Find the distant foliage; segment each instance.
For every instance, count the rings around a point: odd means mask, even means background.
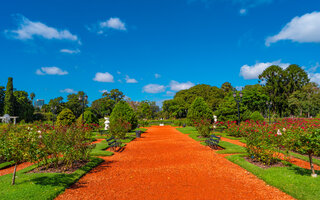
[[[82,113],[77,120],[78,125],[79,124],[83,123],[88,124],[99,124],[99,119],[97,117],[92,111],[88,110],[84,112],[84,122],[82,122]]]
[[[62,110],[57,117],[57,125],[63,126],[67,125],[71,125],[75,120],[75,116],[71,110],[67,108],[66,108]]]
[[[264,117],[257,111],[256,111],[252,113],[250,117],[251,120],[256,121],[264,121]]]

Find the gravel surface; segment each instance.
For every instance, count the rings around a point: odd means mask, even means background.
[[[162,127],[151,127],[142,137],[131,142],[127,145],[125,150],[110,157],[105,157],[105,162],[95,168],[63,193],[56,199],[83,199],[142,200],[163,200],[170,199],[174,200],[193,199],[197,200],[214,199],[242,199],[257,199],[261,200],[268,199],[272,200],[281,199],[293,199],[292,197],[273,187],[269,186],[264,182],[242,168],[234,164],[207,147],[179,132],[172,127],[168,126]]]

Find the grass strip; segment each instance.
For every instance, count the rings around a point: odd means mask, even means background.
[[[222,141],[220,141],[219,144],[220,147],[224,148],[224,150],[217,151],[218,154],[226,154],[241,153],[245,153],[246,151],[246,149],[245,148],[228,142]],[[200,134],[197,132],[196,128],[192,127],[187,127],[183,128],[175,128],[182,133],[187,134],[193,139],[197,141],[200,141],[201,144],[207,146],[207,144],[203,141],[207,139],[205,138],[199,138]]]
[[[319,191],[320,183],[320,178],[313,178],[309,175],[311,174],[310,170],[301,168],[292,164],[288,163],[286,167],[272,167],[267,169],[263,169],[257,166],[250,163],[244,159],[244,155],[232,155],[225,158],[247,170],[266,182],[266,183],[275,187],[297,199],[306,200],[312,200],[319,199],[320,195],[320,189]]]
[[[90,154],[92,156],[110,156],[114,154],[114,153],[110,151],[106,151],[109,147],[105,139],[99,143],[97,143],[95,147]],[[130,134],[129,132],[125,138],[126,139],[121,139],[122,145],[121,145],[122,147],[126,146],[126,144],[130,142],[136,138],[135,133],[135,131],[131,131]],[[135,130],[139,130],[143,133],[148,129],[140,128],[139,128]],[[98,136],[102,139],[108,138],[110,136],[105,135],[103,136]]]
[[[8,161],[10,162],[5,162],[0,164],[0,169],[6,168],[12,166],[14,163],[14,161]]]
[[[25,199],[32,200],[53,199],[78,180],[92,169],[98,165],[103,162],[103,159],[97,158],[90,158],[90,162],[81,168],[70,174],[58,173],[32,173],[28,174],[27,172],[37,167],[34,165],[24,169],[17,172],[16,185],[12,186],[11,184],[12,174],[8,174],[0,177],[0,195],[1,199],[12,200],[23,200]]]
[[[106,151],[106,150],[108,147],[108,145],[106,141],[104,140],[99,143],[96,143],[96,144],[95,148],[91,151],[90,155],[93,156],[110,156],[114,154],[114,153],[110,151]]]
[[[224,137],[225,138],[232,139],[233,140],[237,140],[243,143],[246,143],[246,141],[243,137],[239,137],[231,136],[226,133],[222,132],[213,132],[213,134]]]

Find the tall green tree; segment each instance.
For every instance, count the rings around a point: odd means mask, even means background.
[[[282,68],[276,65],[272,65],[263,71],[259,76],[260,82],[265,84],[265,86],[266,90],[269,95],[270,99],[273,103],[273,107],[276,112],[281,116],[279,117],[283,116],[284,113],[287,107],[287,103],[286,84],[286,76]]]
[[[201,121],[202,120],[209,120],[210,122],[213,121],[213,113],[212,111],[202,97],[197,97],[192,104],[189,109],[187,116],[187,118],[190,124],[196,123]]]
[[[225,96],[235,89],[234,88],[231,84],[232,83],[226,82],[222,84],[221,89],[224,93]]]
[[[15,111],[14,112],[14,107],[15,101],[13,93],[13,78],[11,77],[9,77],[8,80],[5,94],[4,105],[4,114],[8,114],[12,116],[14,115]]]
[[[137,113],[137,117],[140,119],[150,119],[152,116],[152,112],[151,107],[149,101],[141,101],[139,105],[136,112]]]
[[[269,97],[264,87],[259,84],[254,84],[256,85],[246,85],[243,89],[242,91],[243,95],[242,102],[251,112],[258,111],[261,113],[265,113],[265,115],[268,108],[266,104],[267,101],[269,101]]]
[[[290,95],[288,99],[289,107],[291,115],[299,116],[301,117],[305,117],[316,116],[319,112],[320,114],[320,89],[316,83],[310,82],[302,87],[301,90],[297,90]]]
[[[302,87],[309,83],[309,81],[308,74],[305,72],[306,71],[297,65],[293,64],[291,65],[285,69],[285,78],[286,84],[285,82],[286,88],[287,96],[289,96],[294,92],[302,89]]]
[[[200,84],[190,88],[186,90],[182,90],[176,93],[174,99],[179,98],[181,98],[185,103],[187,108],[190,106],[197,97],[202,97],[210,108],[212,111],[216,110],[223,99],[224,97],[224,91],[217,87],[204,84]]]
[[[113,89],[109,92],[107,92],[103,93],[103,97],[107,97],[107,98],[115,101],[115,103],[117,103],[122,100],[124,100],[125,95],[122,93],[124,92],[122,92],[117,89]]]
[[[5,95],[5,89],[4,91],[5,87],[1,86],[0,87],[0,113],[1,117],[4,113],[3,114],[4,109],[3,111],[4,107],[4,103]]]
[[[34,105],[34,102],[33,101],[35,97],[35,93],[32,92],[30,95],[30,98],[32,102],[32,105]]]
[[[127,122],[131,124],[130,130],[132,130],[136,128],[138,124],[138,121],[136,115],[134,111],[127,102],[123,101],[121,101],[116,104],[114,109],[113,110],[110,117],[110,126],[116,125],[121,119],[123,122]]]
[[[14,115],[19,116],[19,120],[24,120],[28,122],[32,121],[33,117],[34,108],[31,101],[28,97],[28,93],[24,91],[14,91],[15,103],[14,111],[15,109]]]
[[[66,106],[64,102],[63,101],[63,97],[60,96],[60,97],[55,98],[50,100],[48,104],[48,111],[45,112],[50,112],[55,111],[55,114],[59,114]]]
[[[215,113],[215,115],[217,115],[219,121],[238,121],[238,111],[237,104],[233,96],[233,92],[229,92],[229,94],[225,97],[223,102],[220,104],[218,109]],[[239,105],[240,116],[240,120],[243,121],[249,119],[251,114],[250,110],[247,107],[243,102],[240,102]],[[243,95],[243,99],[245,96],[246,95]]]
[[[81,100],[80,102],[79,98],[80,96],[82,97],[86,94],[82,91],[80,91],[76,94],[69,94],[67,97],[67,102],[65,104],[66,108],[69,108],[77,118],[82,114],[83,105],[85,110],[87,107],[88,101],[84,100]],[[84,102],[84,106],[83,104]]]

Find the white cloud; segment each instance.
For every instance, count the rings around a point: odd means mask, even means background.
[[[107,72],[103,73],[100,72],[96,73],[96,74],[93,80],[95,81],[102,82],[114,82],[114,78],[113,77],[110,73]]]
[[[61,93],[77,93],[77,91],[74,91],[76,90],[69,88],[67,88],[63,90],[60,90]]]
[[[80,50],[78,49],[73,50],[71,49],[61,49],[60,52],[65,53],[72,54],[76,54],[80,53]]]
[[[164,92],[166,87],[164,85],[154,84],[149,84],[143,87],[143,92],[152,93],[159,93]]]
[[[280,59],[279,61],[270,62],[262,63],[256,63],[256,64],[251,66],[247,65],[243,65],[240,70],[240,76],[241,76],[245,79],[258,79],[258,76],[267,68],[272,65],[277,65],[284,69],[288,67],[291,64],[287,63],[281,63]]]
[[[99,90],[100,93],[104,93],[109,91],[105,89],[104,89],[103,90]]]
[[[104,21],[93,24],[90,26],[86,26],[86,27],[90,32],[94,32],[98,34],[98,35],[102,35],[107,36],[108,31],[112,30],[123,31],[127,31],[126,25],[123,21],[119,20],[121,19],[116,17],[112,17]]]
[[[127,74],[125,78],[127,84],[128,83],[138,83],[138,81],[136,79],[130,78]]]
[[[313,13],[308,13],[300,17],[295,17],[288,23],[285,26],[278,34],[267,38],[266,43],[267,46],[270,46],[270,44],[277,42],[281,40],[290,40],[303,43],[304,42],[320,42],[320,12],[311,12]]]
[[[308,75],[310,79],[311,82],[316,82],[314,83],[320,84],[320,73],[309,73]]]
[[[169,91],[167,91],[166,94],[166,96],[174,96],[175,94],[175,92]]]
[[[154,75],[156,79],[157,79],[161,77],[161,75],[157,73],[155,74]]]
[[[247,9],[240,9],[239,13],[241,14],[239,15],[246,15],[247,13]]]
[[[178,91],[188,89],[194,86],[195,84],[189,81],[184,83],[180,83],[176,81],[172,80],[170,83],[170,89],[174,91]]]
[[[102,22],[99,23],[101,24],[99,24],[101,28],[107,28],[119,30],[125,31],[126,29],[125,23],[124,23],[118,18],[116,17],[112,18],[112,17],[106,21]]]
[[[67,40],[76,41],[80,42],[77,36],[71,33],[67,30],[59,30],[55,28],[51,27],[48,26],[40,22],[34,22],[21,15],[17,15],[18,17],[18,29],[14,30],[5,30],[5,33],[10,37],[21,40],[25,40],[34,39],[34,37],[41,37],[47,39]]]
[[[63,70],[57,67],[53,66],[54,67],[41,67],[41,69],[37,69],[36,72],[37,75],[67,75],[68,73],[67,71],[63,71]]]

